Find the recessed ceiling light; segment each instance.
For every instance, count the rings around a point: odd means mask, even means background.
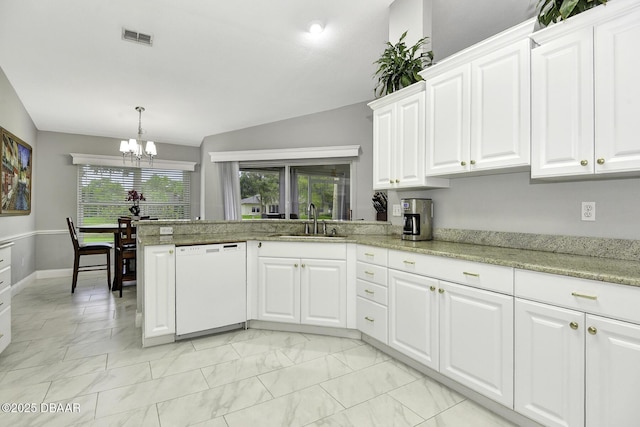
[[[313,21],[310,25],[309,28],[309,32],[312,34],[319,34],[323,32],[324,31],[324,27],[321,22],[317,21]]]

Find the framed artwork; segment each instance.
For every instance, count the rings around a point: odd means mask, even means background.
[[[14,135],[2,128],[0,128],[2,139],[2,169],[0,182],[1,188],[1,197],[0,214],[5,215],[28,215],[31,211],[31,195],[32,165],[33,161],[32,154],[32,147]]]

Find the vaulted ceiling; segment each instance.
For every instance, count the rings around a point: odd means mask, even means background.
[[[0,65],[39,130],[123,138],[135,137],[138,125],[136,106],[146,107],[141,120],[145,139],[197,147],[206,136],[340,107],[373,98],[375,62],[388,39],[388,8],[392,0],[109,0],[0,0]],[[123,28],[153,36],[151,47],[122,39]],[[308,27],[312,21],[320,21],[326,28],[320,35],[309,34]]]

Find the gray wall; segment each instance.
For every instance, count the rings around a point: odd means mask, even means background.
[[[459,51],[526,20],[537,15],[535,7],[539,0],[493,0],[489,2],[485,1],[459,0],[432,0],[432,47],[436,61],[441,60]]]
[[[38,178],[35,183],[37,190],[37,200],[39,208],[36,217],[36,227],[40,232],[37,239],[36,260],[36,270],[71,268],[73,264],[73,251],[65,220],[68,215],[76,220],[77,212],[77,166],[72,164],[71,153],[106,155],[118,155],[119,141],[113,138],[51,132],[38,132],[38,140],[40,161],[37,168]],[[156,142],[160,159],[166,160],[176,160],[200,162],[200,147],[190,147]],[[200,175],[198,166],[192,178],[192,216],[197,216],[200,209]]]
[[[231,132],[206,137],[201,147],[203,174],[203,193],[205,197],[203,219],[224,219],[218,168],[210,160],[209,151],[227,151],[261,149],[317,147],[322,146],[361,145],[361,153],[356,163],[357,172],[355,177],[356,199],[352,207],[354,219],[374,220],[375,214],[371,203],[372,189],[372,111],[364,102],[337,109],[253,127]]]
[[[37,199],[37,188],[32,187],[32,207],[31,214],[27,216],[0,216],[0,242],[13,241],[14,245],[12,249],[12,283],[16,283],[35,272],[35,249],[36,213],[38,208]],[[37,137],[37,130],[19,98],[13,89],[4,72],[0,68],[0,126],[6,129],[30,145],[33,150],[34,164],[32,164],[33,182],[36,182],[39,178],[37,174],[36,167],[39,161]]]
[[[517,173],[452,179],[450,189],[397,192],[392,195],[396,204],[401,197],[425,197],[434,199],[434,227],[447,228],[549,234],[630,239],[640,239],[640,228],[637,223],[640,210],[640,179],[610,179],[569,182],[532,182],[528,172]],[[580,219],[582,201],[596,201],[596,222],[587,222]],[[393,224],[401,225],[400,218],[393,217]]]

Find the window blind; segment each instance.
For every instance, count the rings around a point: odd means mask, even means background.
[[[126,201],[128,191],[135,190],[139,193],[143,193],[146,200],[140,202],[140,215],[161,219],[187,219],[191,218],[190,203],[191,174],[187,171],[86,165],[78,165],[77,197],[78,203],[77,225],[116,223],[118,216],[130,216],[129,208],[133,205],[133,201]]]

